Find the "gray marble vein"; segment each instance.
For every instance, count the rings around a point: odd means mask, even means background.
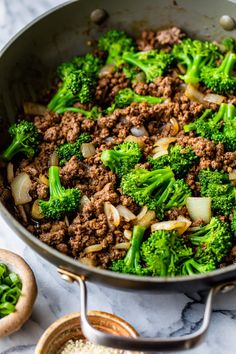
[[[203,309],[202,298],[195,296],[188,296],[184,294],[169,294],[161,295],[153,294],[145,295],[133,292],[123,292],[119,290],[106,288],[98,285],[89,284],[89,309],[101,310],[116,314],[130,322],[138,331],[141,335],[151,337],[158,336],[162,337],[188,334],[198,329],[201,324]],[[20,331],[0,341],[0,354],[32,354],[36,343],[45,329],[54,321],[62,316],[79,310],[79,290],[77,286],[65,283],[57,274],[56,268],[38,256],[13,233],[2,219],[0,219],[0,247],[12,250],[23,256],[31,266],[36,276],[39,290],[39,294],[31,318]],[[236,350],[236,345],[234,338],[236,331],[236,290],[226,294],[220,295],[215,298],[211,324],[208,334],[203,343],[195,349],[191,350],[191,354],[234,354]],[[0,0],[0,48],[25,25],[50,8],[63,2],[63,0]]]

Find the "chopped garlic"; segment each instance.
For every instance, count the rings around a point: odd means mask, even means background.
[[[96,345],[86,341],[80,339],[75,341],[71,340],[68,341],[65,346],[61,353],[62,354],[81,354],[79,353],[88,354],[120,354],[125,353],[121,350],[119,350]]]

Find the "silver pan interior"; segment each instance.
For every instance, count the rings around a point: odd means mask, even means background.
[[[87,41],[91,39],[97,39],[101,33],[110,28],[124,29],[135,37],[143,30],[169,27],[173,25],[180,27],[190,35],[205,39],[220,39],[229,35],[236,38],[236,30],[227,33],[219,24],[219,20],[222,15],[229,15],[236,14],[236,5],[233,1],[221,0],[147,0],[143,1],[131,0],[110,1],[106,0],[82,0],[80,1],[70,1],[64,5],[59,7],[40,18],[17,35],[3,50],[0,55],[0,148],[7,143],[7,126],[14,121],[17,111],[25,100],[36,101],[42,89],[48,85],[57,64],[77,54],[82,54],[88,51]],[[214,284],[236,278],[236,266],[230,266],[224,269],[215,271],[205,275],[168,279],[128,276],[90,268],[62,254],[37,240],[34,236],[29,233],[15,220],[4,206],[0,204],[0,211],[7,222],[16,232],[26,242],[40,254],[56,265],[64,267],[80,274],[86,274],[92,281],[99,281],[111,286],[144,290],[184,291],[207,288]],[[105,9],[108,14],[107,20],[100,25],[94,24],[90,19],[91,12],[98,8]]]

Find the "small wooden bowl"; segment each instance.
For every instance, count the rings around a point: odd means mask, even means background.
[[[56,321],[44,332],[37,345],[35,350],[35,354],[59,354],[69,340],[74,340],[85,339],[82,332],[80,324],[80,313],[76,312],[65,316],[61,318]],[[122,336],[136,337],[139,335],[132,326],[122,319],[114,315],[108,313],[97,311],[89,311],[88,316],[90,323],[96,328],[104,332],[115,334]],[[124,351],[124,354],[131,354],[129,351]],[[137,354],[139,353],[133,352],[132,354]]]
[[[23,258],[14,253],[4,249],[0,249],[0,263],[6,264],[10,271],[17,273],[21,279],[22,283],[22,290],[21,295],[16,305],[16,311],[0,319],[0,337],[7,336],[16,331],[18,331],[31,315],[33,306],[37,295],[37,287],[35,278],[33,273],[31,269],[27,263],[23,259]]]

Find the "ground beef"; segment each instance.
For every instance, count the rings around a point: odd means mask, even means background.
[[[30,191],[32,202],[23,206],[17,206],[15,211],[18,218],[28,229],[32,233],[42,241],[60,251],[82,261],[87,264],[104,268],[109,267],[112,261],[123,258],[127,251],[116,249],[115,245],[128,241],[124,235],[124,230],[132,230],[133,226],[132,222],[126,222],[122,216],[118,227],[114,227],[108,222],[104,207],[105,203],[111,203],[115,208],[120,204],[126,207],[136,215],[140,213],[141,208],[130,197],[123,194],[118,176],[104,166],[101,160],[101,152],[123,142],[136,128],[136,132],[142,130],[144,134],[140,139],[142,146],[142,157],[136,168],[152,169],[146,158],[151,155],[155,144],[159,138],[176,136],[176,142],[183,147],[191,146],[198,158],[195,164],[188,172],[185,177],[185,181],[192,191],[193,196],[199,196],[200,190],[198,175],[200,170],[208,168],[231,172],[236,166],[236,152],[226,152],[222,143],[217,144],[207,139],[203,139],[192,132],[188,134],[184,133],[183,127],[200,115],[207,108],[217,111],[219,106],[211,103],[201,104],[190,100],[185,94],[186,86],[179,77],[180,72],[178,68],[171,69],[165,77],[160,77],[150,83],[141,82],[131,82],[125,75],[122,70],[115,70],[111,67],[107,67],[100,75],[95,91],[95,101],[85,105],[78,103],[74,105],[89,110],[93,105],[97,105],[104,109],[111,105],[114,101],[115,95],[122,89],[130,87],[139,95],[148,95],[165,98],[164,103],[154,105],[134,103],[121,109],[117,109],[110,115],[103,115],[97,120],[87,119],[80,113],[69,112],[58,114],[47,112],[42,116],[34,117],[34,123],[41,135],[41,141],[36,156],[31,159],[24,158],[14,161],[14,169],[15,175],[25,171],[29,176],[32,183]],[[65,221],[48,221],[43,219],[39,223],[31,219],[31,211],[33,202],[38,199],[47,199],[49,195],[48,186],[42,182],[42,176],[48,177],[48,163],[51,155],[59,145],[69,142],[73,144],[83,131],[91,134],[93,144],[95,148],[95,154],[82,160],[74,156],[60,168],[60,176],[62,185],[67,188],[75,187],[80,189],[82,197],[78,212],[65,218]],[[153,31],[144,31],[136,41],[139,50],[162,49],[168,52],[174,44],[179,42],[184,36],[180,29],[173,27],[167,30]],[[185,206],[170,209],[165,215],[165,220],[175,220],[179,215],[190,218]],[[0,196],[1,200],[9,199],[9,189],[5,188],[0,178]],[[236,262],[236,244],[224,264]],[[87,246],[100,245],[100,252],[88,252]],[[205,94],[211,92],[200,84],[199,90]],[[224,100],[235,104],[235,97],[231,96]],[[198,226],[202,224],[202,220],[193,221],[192,226]],[[177,123],[178,131],[173,129],[173,122]],[[104,57],[104,53],[99,52],[99,57]],[[0,161],[0,170],[5,167]]]

